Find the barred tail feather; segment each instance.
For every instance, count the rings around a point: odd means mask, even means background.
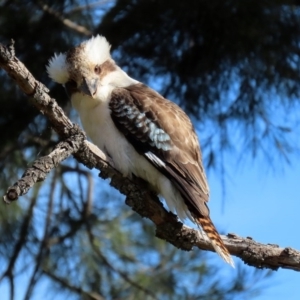
[[[234,267],[234,263],[232,258],[229,252],[223,242],[220,236],[211,220],[208,215],[208,217],[194,217],[195,220],[197,224],[201,225],[202,228],[210,240],[216,252],[220,255],[222,259],[233,267]]]

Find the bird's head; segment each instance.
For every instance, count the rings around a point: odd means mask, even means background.
[[[51,79],[56,82],[65,85],[68,94],[71,96],[75,93],[80,93],[99,100],[106,97],[114,87],[124,87],[132,84],[132,79],[116,65],[110,54],[110,46],[105,37],[98,35],[84,42],[65,53],[61,53],[51,58],[47,67],[47,71]]]

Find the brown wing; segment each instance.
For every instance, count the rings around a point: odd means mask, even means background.
[[[201,153],[199,143],[192,124],[187,115],[174,103],[164,98],[156,92],[143,84],[138,84],[123,88],[118,88],[113,91],[110,102],[110,106],[112,118],[116,126],[126,137],[136,150],[147,158],[151,163],[168,177],[178,189],[182,195],[189,209],[197,215],[208,216],[209,212],[206,203],[209,198],[209,190],[202,162]]]

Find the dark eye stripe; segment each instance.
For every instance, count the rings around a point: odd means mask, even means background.
[[[67,94],[70,99],[72,95],[72,94],[78,92],[78,90],[76,82],[73,80],[69,80],[64,86]]]

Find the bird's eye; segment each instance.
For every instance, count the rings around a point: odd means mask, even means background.
[[[98,65],[96,65],[94,69],[94,71],[96,74],[100,74],[101,72],[101,67]]]

